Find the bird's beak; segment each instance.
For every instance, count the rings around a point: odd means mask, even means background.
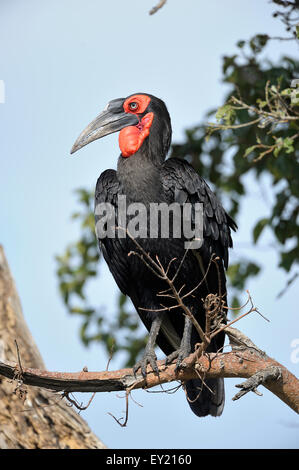
[[[122,107],[123,100],[114,100],[108,104],[104,111],[99,114],[82,132],[74,143],[70,153],[74,153],[91,142],[98,139],[115,132],[119,131],[123,128],[132,125],[137,125],[139,122],[139,118],[135,114],[125,113]]]

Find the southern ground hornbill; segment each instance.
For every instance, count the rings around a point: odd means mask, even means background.
[[[184,234],[177,238],[172,231],[168,237],[143,235],[138,238],[139,247],[154,260],[158,260],[164,268],[169,268],[168,276],[175,279],[176,289],[183,293],[194,291],[183,301],[201,326],[205,329],[205,313],[203,307],[203,301],[209,293],[221,294],[226,303],[225,270],[228,264],[228,250],[232,245],[231,232],[236,226],[207,184],[186,161],[172,158],[166,160],[171,141],[171,123],[168,111],[163,101],[149,94],[139,93],[126,98],[111,100],[104,110],[79,136],[72,149],[71,154],[93,141],[114,132],[120,131],[119,142],[121,153],[118,160],[117,171],[110,169],[103,172],[96,183],[95,204],[108,203],[115,209],[115,225],[118,229],[119,195],[125,196],[127,205],[134,203],[142,203],[148,215],[150,205],[164,203],[169,205],[176,202],[182,207],[187,203],[193,207],[198,203],[203,203],[203,233],[201,246],[197,249],[186,249]],[[128,255],[133,251],[138,253],[138,247],[129,235],[116,231],[116,236],[101,236],[99,240],[100,247],[117,284],[122,292],[130,297],[141,319],[150,333],[143,357],[134,368],[135,373],[139,368],[144,376],[149,363],[155,372],[157,368],[154,348],[156,343],[167,356],[166,363],[177,358],[177,367],[183,367],[183,361],[200,341],[197,331],[179,307],[174,307],[174,299],[169,293],[169,285],[154,272],[141,256]],[[197,416],[220,416],[224,406],[224,379],[207,379],[204,385],[199,378],[186,382],[186,393],[190,407]],[[215,336],[208,348],[209,351],[221,351],[224,343],[224,333]],[[218,261],[210,263],[212,255],[216,256]],[[159,218],[159,228],[162,222]]]

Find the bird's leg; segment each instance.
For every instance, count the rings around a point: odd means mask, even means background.
[[[155,345],[156,339],[160,329],[164,314],[159,313],[154,319],[152,323],[147,344],[145,349],[144,354],[141,360],[137,362],[133,368],[134,375],[136,376],[136,372],[140,369],[143,377],[146,377],[146,373],[147,365],[150,364],[154,372],[158,374],[159,372],[158,367],[156,362],[157,358],[155,352]]]
[[[185,322],[183,335],[179,349],[176,350],[167,357],[165,361],[165,365],[169,364],[170,363],[175,359],[177,359],[176,366],[176,371],[180,368],[184,367],[183,360],[187,357],[188,357],[191,351],[191,338],[192,326],[192,322],[190,318],[186,316],[185,318]]]

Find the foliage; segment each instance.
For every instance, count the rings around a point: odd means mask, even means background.
[[[279,267],[285,271],[287,278],[283,293],[297,278],[296,267],[299,259],[298,224],[299,168],[298,164],[299,118],[299,88],[294,81],[299,63],[286,55],[275,64],[264,56],[268,43],[274,39],[265,34],[258,34],[249,40],[237,42],[237,53],[222,58],[223,83],[230,85],[230,90],[222,105],[216,110],[210,111],[203,122],[191,129],[186,129],[184,143],[172,144],[171,157],[187,158],[224,201],[231,216],[238,220],[242,203],[248,194],[248,178],[252,177],[262,185],[266,177],[270,183],[272,195],[268,214],[256,221],[252,231],[252,242],[258,244],[264,231],[268,228],[275,242],[275,249],[279,257]],[[69,312],[82,316],[81,337],[86,345],[95,340],[104,344],[109,352],[114,344],[114,351],[125,351],[127,365],[132,365],[145,343],[144,334],[139,330],[136,313],[130,313],[129,303],[123,295],[119,297],[118,311],[113,315],[106,315],[97,308],[90,306],[86,292],[89,282],[98,275],[99,260],[92,213],[93,193],[80,188],[78,192],[81,210],[72,217],[80,221],[81,235],[79,241],[69,246],[63,255],[57,257],[58,267],[57,273],[62,297]],[[239,306],[238,294],[243,292],[250,277],[258,275],[262,268],[250,259],[240,258],[228,268],[229,289],[232,294],[232,307]],[[290,35],[286,38],[274,38],[283,41],[295,40],[296,31],[293,13],[299,8],[298,2],[272,1],[282,9],[272,14],[281,19]],[[208,122],[214,114],[216,122]]]

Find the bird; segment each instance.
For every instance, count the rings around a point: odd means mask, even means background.
[[[229,260],[229,250],[233,244],[231,230],[236,230],[237,226],[207,183],[186,160],[168,156],[172,137],[171,117],[163,100],[148,93],[138,92],[125,97],[111,100],[100,114],[82,131],[71,149],[71,154],[94,141],[118,131],[120,152],[116,169],[106,169],[97,180],[95,194],[95,224],[102,220],[96,208],[104,204],[113,209],[113,217],[106,217],[106,222],[113,219],[117,234],[108,234],[107,223],[102,226],[102,233],[97,235],[100,249],[121,292],[130,298],[139,316],[149,333],[147,343],[142,357],[133,368],[135,375],[139,370],[145,378],[149,365],[158,374],[157,359],[155,350],[156,344],[166,356],[166,365],[176,360],[176,371],[184,367],[184,359],[194,352],[201,339],[192,317],[204,331],[206,324],[204,301],[210,294],[218,295],[222,303],[222,321],[226,322],[226,271]],[[147,232],[134,239],[126,229],[128,221],[133,219],[127,212],[121,225],[120,197],[125,198],[127,206],[144,207],[146,216],[154,205],[164,204],[168,207],[175,202],[181,209],[188,204],[192,208],[188,218],[194,228],[195,204],[202,205],[202,238],[198,244],[186,246],[187,237],[183,234],[177,237],[173,230],[165,236],[161,236],[162,219],[158,219],[158,235],[152,236]],[[199,417],[221,415],[224,407],[225,395],[223,378],[196,379],[187,380],[184,385],[188,403],[194,414]],[[189,294],[184,296],[184,304],[192,315],[186,315],[182,307],[174,302],[173,293],[164,277],[157,275],[156,265],[164,268],[168,278],[174,281],[176,292]],[[222,351],[224,344],[224,332],[222,331],[212,339],[207,349],[208,353]]]

